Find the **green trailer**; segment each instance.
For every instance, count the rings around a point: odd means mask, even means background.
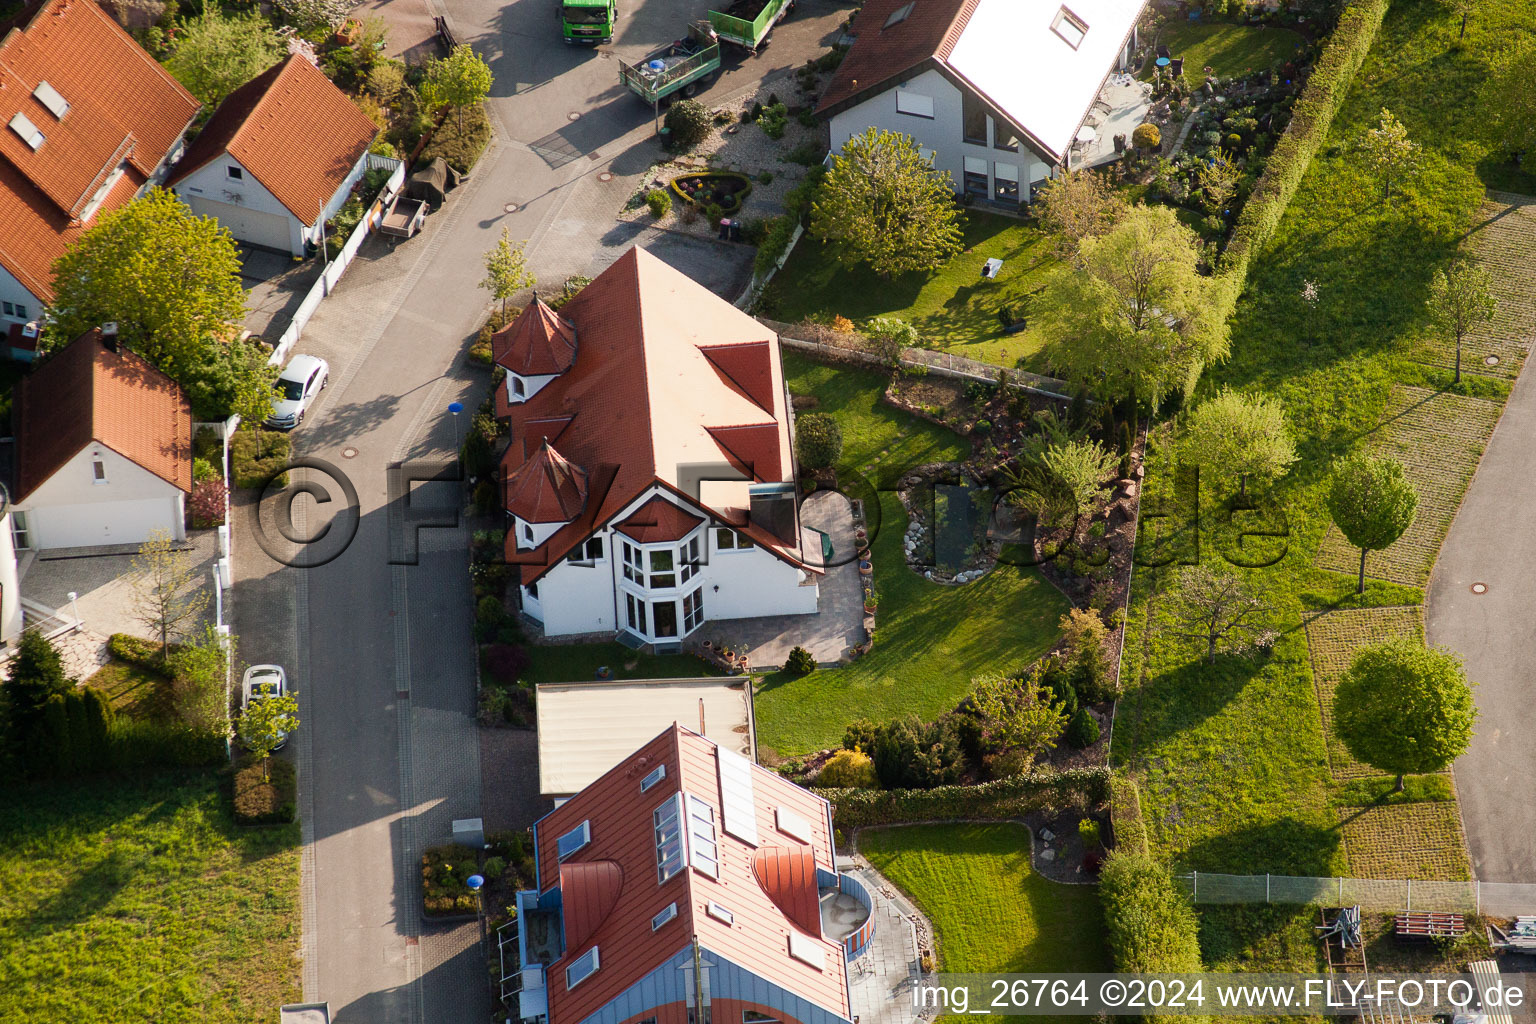
[[[724,11],[709,11],[708,16],[710,24],[721,41],[735,44],[754,51],[765,43],[774,26],[794,8],[794,0],[737,0]]]
[[[690,97],[697,92],[702,82],[717,72],[721,66],[719,42],[708,22],[699,21],[690,24],[687,36],[649,54],[632,65],[620,61],[620,77],[622,85],[655,107],[677,93]]]
[[[563,42],[569,45],[579,43],[594,45],[611,42],[618,13],[616,0],[562,0],[558,12],[562,24]]]

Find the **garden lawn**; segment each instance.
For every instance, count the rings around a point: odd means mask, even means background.
[[[875,867],[915,902],[936,929],[938,971],[953,973],[1104,973],[1112,969],[1104,943],[1102,916],[1096,886],[1062,884],[1042,878],[1030,867],[1030,833],[1017,823],[923,825],[861,830],[857,846]]]
[[[113,657],[85,681],[85,685],[102,691],[117,712],[136,720],[169,721],[174,718],[170,681],[163,675]]]
[[[873,316],[894,316],[914,325],[926,346],[1000,366],[1044,372],[1038,356],[1044,340],[1031,330],[1004,336],[997,314],[1004,302],[1013,306],[1016,317],[1027,317],[1031,295],[1043,285],[1047,275],[1058,264],[1050,236],[1015,218],[969,210],[963,215],[965,251],[933,272],[915,272],[884,278],[862,265],[845,266],[836,260],[826,246],[807,235],[801,238],[785,267],[775,276],[763,308],[764,314],[792,323],[814,314],[842,315],[860,324]],[[985,281],[980,274],[987,258],[1000,258],[1005,262],[997,280]]]
[[[1167,46],[1173,58],[1184,58],[1183,74],[1192,89],[1204,84],[1206,76],[1202,68],[1209,66],[1217,76],[1230,77],[1277,67],[1296,54],[1306,41],[1298,32],[1283,28],[1218,22],[1196,22],[1170,17],[1168,23],[1159,30],[1157,43]],[[1151,77],[1150,65],[1143,77]]]
[[[6,994],[4,1020],[124,1022],[191,1020],[213,1024],[270,1020],[278,1005],[300,999],[299,826],[241,829],[232,822],[223,772],[172,773],[5,787],[0,796],[0,986]]]
[[[821,402],[816,410],[832,413],[843,429],[843,465],[864,468],[865,487],[844,470],[840,482],[850,495],[865,498],[875,568],[874,579],[879,600],[876,641],[871,652],[851,664],[793,679],[781,671],[767,676],[759,688],[756,706],[759,742],[785,756],[838,745],[847,723],[862,717],[882,720],[909,712],[929,718],[950,710],[969,689],[974,675],[1020,668],[1046,653],[1058,635],[1057,624],[1068,603],[1036,570],[1006,566],[958,588],[931,583],[906,567],[902,546],[907,516],[893,488],[904,472],[919,465],[965,459],[967,442],[947,429],[919,420],[879,401],[888,377],[879,372],[820,365],[791,352],[784,355],[785,370],[791,393],[815,395]]]

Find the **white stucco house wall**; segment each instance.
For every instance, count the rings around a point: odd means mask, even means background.
[[[501,464],[502,503],[507,515],[506,561],[518,567],[522,610],[550,636],[605,634],[666,649],[718,619],[816,613],[823,574],[821,535],[801,526],[796,496],[789,407],[776,335],[677,271],[637,247],[624,255],[557,313],[538,299],[493,338],[493,357],[508,373],[495,395],[497,415],[510,422],[512,439]]]
[[[380,129],[313,65],[294,54],[228,96],[171,172],[168,184],[196,214],[214,218],[240,241],[302,258],[321,242],[323,225],[341,208],[366,169],[367,149]]]
[[[912,136],[932,156],[937,170],[948,172],[957,192],[1012,205],[1030,198],[1029,189],[1073,163],[1073,144],[1109,75],[1126,65],[1136,44],[1136,27],[1146,0],[880,0],[869,0],[854,20],[855,41],[818,105],[817,114],[829,121],[832,151],[838,151],[850,138],[874,127]]]
[[[140,544],[158,530],[177,540],[185,540],[185,499],[192,487],[191,409],[184,395],[174,382],[98,328],[54,354],[20,383],[16,393],[16,469],[9,535],[19,548],[38,550]]]

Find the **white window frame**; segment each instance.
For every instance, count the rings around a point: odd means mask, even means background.
[[[896,89],[896,109],[898,113],[931,120],[935,118],[933,97],[922,94],[909,89],[900,89]]]
[[[716,920],[728,925],[733,925],[734,921],[734,913],[730,910],[717,902],[713,901],[709,901],[706,906],[706,911],[707,915]]]
[[[107,475],[107,471],[104,459],[100,454],[93,453],[91,461],[92,463],[92,479],[93,485],[104,485],[109,483]]]
[[[659,765],[644,777],[641,783],[641,793],[645,792],[666,778],[666,764],[664,763]]]
[[[13,548],[18,551],[29,550],[31,546],[29,525],[27,519],[28,512],[24,510],[13,510],[10,515],[13,544]]]
[[[674,901],[652,918],[651,924],[651,928],[653,932],[657,931],[665,925],[678,917],[678,904]]]
[[[1074,50],[1079,49],[1085,39],[1089,26],[1082,18],[1063,5],[1056,14],[1051,23],[1051,31],[1064,41]]]
[[[742,532],[727,526],[719,526],[714,528],[716,552],[733,552],[750,550],[755,547],[755,543]],[[729,544],[725,543],[727,539],[731,540]]]
[[[570,963],[566,968],[565,974],[567,991],[572,989],[589,978],[600,969],[600,960],[599,947],[593,946]]]
[[[699,627],[704,622],[704,602],[703,587],[700,586],[684,596],[682,603],[682,625],[683,635],[687,635]],[[696,605],[691,613],[688,606],[691,600]]]
[[[686,809],[689,854],[688,862],[693,869],[708,877],[719,879],[719,842],[715,811],[712,805],[692,794],[687,794]]]
[[[579,825],[563,834],[557,839],[557,857],[559,861],[564,861],[589,845],[591,841],[591,831],[590,820],[583,820]],[[567,847],[567,843],[572,837],[576,838],[575,845]]]
[[[688,859],[687,827],[684,819],[683,794],[677,793],[653,810],[653,829],[657,859],[658,884],[663,884],[686,870]],[[675,843],[675,854],[667,852],[667,848]],[[669,826],[672,830],[664,836],[664,828]]]

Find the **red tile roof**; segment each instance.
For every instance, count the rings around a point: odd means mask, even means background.
[[[616,527],[618,531],[641,543],[656,543],[680,540],[704,521],[702,518],[657,495],[642,505]]]
[[[535,297],[534,301],[511,323],[492,336],[492,352],[494,361],[514,373],[524,376],[543,376],[563,373],[570,368],[576,357],[576,334],[574,326],[559,315],[539,298]]]
[[[303,224],[312,225],[380,130],[342,91],[304,57],[294,54],[229,95],[178,163],[167,183],[174,184],[226,153],[234,158]]]
[[[568,462],[545,440],[531,458],[505,481],[504,506],[524,522],[542,524],[570,522],[579,516],[586,504],[588,494],[587,475],[585,470]]]
[[[646,251],[633,247],[560,310],[581,341],[572,366],[523,403],[510,403],[504,387],[496,390],[497,415],[511,420],[512,441],[502,461],[503,474],[513,476],[556,426],[562,455],[588,472],[592,497],[582,515],[533,552],[520,552],[509,534],[506,561],[521,565],[521,581],[529,583],[658,484],[705,513],[683,489],[689,468],[729,461],[752,468],[759,482],[792,480],[787,408],[776,336],[756,321]],[[747,528],[754,540],[791,564],[801,565],[793,548],[763,530]]]
[[[590,1016],[697,938],[703,947],[830,1012],[851,1020],[842,945],[821,935],[820,918],[797,911],[800,921],[785,914],[753,871],[758,849],[724,830],[716,744],[675,724],[535,825],[540,891],[559,884],[573,864],[608,861],[622,869],[623,887],[609,913],[582,942],[572,942],[568,919],[566,952],[547,969],[550,1023],[574,1024]],[[719,878],[688,868],[659,884],[653,812],[681,791],[705,801],[715,812]],[[798,860],[791,873],[817,864],[831,871],[834,866],[827,802],[776,774],[754,765],[750,770],[758,838],[765,848],[776,844],[776,811],[781,807],[807,822],[812,831],[808,860]],[[566,989],[564,967],[594,945],[600,948],[600,969],[574,989]],[[791,932],[810,936],[826,953],[822,970],[787,955]],[[585,821],[589,821],[592,841],[561,864],[556,847],[557,838]],[[653,932],[651,919],[675,901],[679,915]],[[639,784],[657,765],[666,765],[666,775],[642,795]],[[732,912],[729,924],[705,912],[712,901]]]
[[[52,299],[52,264],[85,228],[78,222],[102,185],[122,173],[92,217],[122,205],[138,191],[180,139],[201,105],[95,3],[78,0],[43,0],[0,25],[0,224],[0,264],[42,301]],[[18,112],[25,115],[45,138],[35,151],[8,124]],[[47,82],[69,106],[60,120],[34,94],[41,82]]]
[[[907,18],[888,28],[883,27],[888,18],[909,0],[869,0],[856,16],[853,28],[856,40],[837,70],[817,108],[818,113],[827,113],[831,107],[848,105],[857,97],[882,90],[888,84],[930,60],[942,60],[948,57],[966,23],[977,7],[979,0],[917,0]]]
[[[192,420],[189,402],[175,382],[138,355],[124,348],[108,348],[99,330],[93,329],[47,359],[20,382],[16,395],[16,429],[18,452],[17,501],[23,501],[89,444],[99,442],[187,493],[192,485],[191,432]]]

